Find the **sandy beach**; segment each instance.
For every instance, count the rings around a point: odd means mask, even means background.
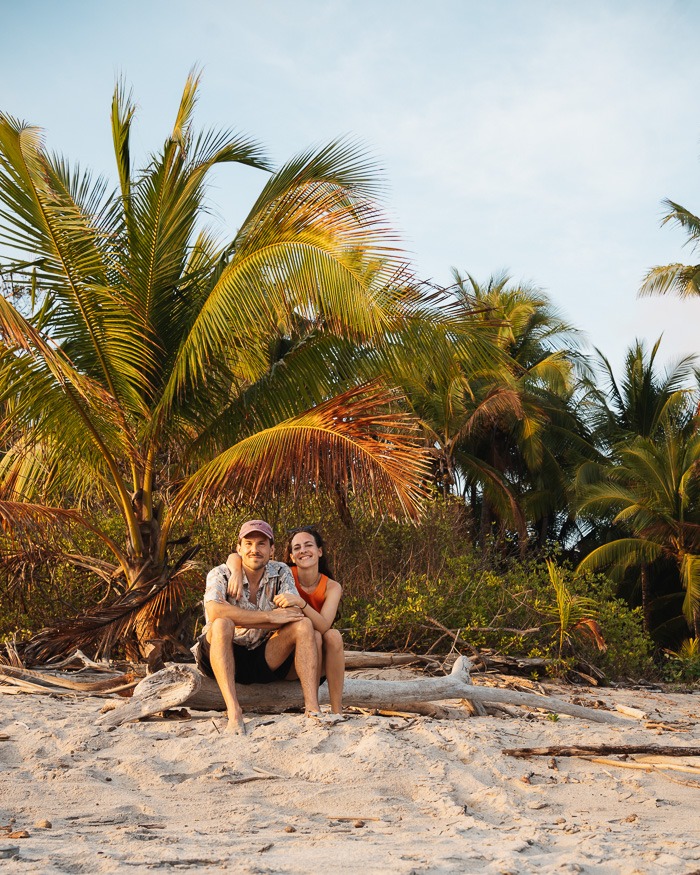
[[[502,754],[505,748],[596,743],[700,745],[699,695],[546,685],[554,695],[642,708],[650,719],[631,721],[629,727],[610,727],[564,717],[555,720],[523,710],[512,719],[492,716],[455,720],[357,715],[334,727],[319,726],[296,714],[250,715],[246,740],[224,735],[222,714],[193,712],[190,719],[151,719],[106,731],[93,725],[105,698],[3,692],[0,722],[0,825],[30,834],[22,839],[0,834],[0,849],[20,848],[17,856],[0,860],[0,870],[22,873],[96,873],[197,869],[214,872],[267,873],[335,872],[459,873],[681,873],[700,872],[700,778],[683,771],[623,768],[570,757],[518,759]],[[673,728],[644,728],[650,720]],[[682,759],[676,765],[700,764],[700,760]]]

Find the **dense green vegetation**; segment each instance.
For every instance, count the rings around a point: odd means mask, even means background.
[[[340,142],[297,157],[272,173],[235,237],[221,241],[208,226],[207,175],[220,163],[242,163],[270,171],[261,148],[250,139],[224,132],[195,132],[192,120],[198,81],[189,79],[172,133],[139,171],[133,169],[129,143],[135,104],[120,85],[114,94],[112,121],[118,184],[114,190],[45,150],[38,130],[0,114],[0,485],[0,636],[25,638],[58,623],[33,641],[35,658],[80,645],[107,652],[120,640],[133,656],[160,637],[184,653],[197,621],[203,569],[223,559],[242,518],[264,514],[280,533],[299,523],[317,522],[327,534],[345,592],[341,625],[351,645],[429,650],[480,647],[567,662],[586,659],[615,677],[637,676],[652,671],[652,655],[673,680],[700,675],[700,378],[692,358],[663,373],[657,363],[659,344],[632,343],[622,373],[616,375],[601,352],[592,360],[581,352],[576,334],[542,291],[497,274],[484,282],[455,270],[453,286],[437,290],[416,278],[381,216],[377,171],[357,147]],[[651,270],[644,291],[692,293],[698,269],[674,265]],[[695,235],[700,221],[673,204],[670,215]]]

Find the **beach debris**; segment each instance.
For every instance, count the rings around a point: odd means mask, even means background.
[[[125,722],[132,722],[181,705],[199,688],[198,673],[195,668],[185,665],[175,665],[146,677],[135,687],[133,695],[130,700],[117,709],[101,716],[97,722],[105,726],[120,725]],[[219,731],[214,722],[215,729]]]
[[[365,651],[349,651],[345,650],[345,670],[352,670],[374,668],[381,668],[414,665],[427,665],[436,668],[440,666],[440,661],[434,657],[404,653],[392,653]]]
[[[544,748],[520,748],[503,750],[502,754],[520,758],[528,758],[532,756],[548,756],[552,754],[564,757],[576,757],[601,765],[651,772],[657,772],[672,781],[700,789],[700,782],[675,779],[668,775],[669,771],[686,773],[700,776],[700,763],[678,763],[678,757],[700,757],[700,748],[658,745],[606,745],[602,744],[570,747],[553,746]],[[615,755],[621,759],[613,759]]]
[[[257,774],[259,775],[253,775],[243,776],[229,780],[225,783],[236,785],[248,783],[256,781],[279,779],[283,776],[269,774],[265,775]]]
[[[114,673],[114,668],[108,661],[95,661],[86,656],[79,648],[72,655],[60,661],[51,661],[49,667],[53,670],[57,670],[80,667],[85,668],[89,668],[95,671]]]
[[[615,707],[616,711],[632,718],[640,720],[648,720],[649,716],[648,713],[637,708],[631,707],[621,704],[616,704]]]
[[[380,822],[382,818],[374,817],[340,816],[327,816],[327,820],[343,823],[352,823],[356,826],[359,824],[364,826],[365,822]]]
[[[19,846],[0,845],[0,859],[10,859],[19,855],[20,851]]]
[[[284,831],[288,833],[294,833],[297,831],[295,827],[290,825],[288,825],[284,827]]]
[[[686,733],[691,731],[694,725],[694,724],[688,721],[680,720],[675,721],[667,721],[663,722],[657,721],[649,721],[644,724],[644,729],[657,730],[657,734],[661,734],[664,732],[675,732]]]
[[[629,720],[606,711],[585,708],[557,698],[499,688],[472,685],[469,673],[469,662],[460,656],[455,662],[449,675],[438,677],[420,677],[409,680],[374,680],[347,678],[344,689],[344,703],[396,711],[409,711],[412,706],[450,699],[461,699],[480,704],[492,702],[520,705],[581,718],[588,721],[624,726],[629,725]],[[169,708],[184,707],[194,710],[225,710],[225,704],[215,680],[206,677],[192,664],[176,664],[145,678],[136,686],[132,699],[114,711],[100,716],[97,723],[103,726],[111,726],[141,719]],[[302,704],[301,686],[297,683],[279,682],[266,685],[238,686],[238,696],[241,706],[253,710],[279,712]],[[325,684],[320,691],[321,704],[327,704],[328,692]]]
[[[67,675],[60,675],[47,671],[40,671],[0,664],[0,683],[7,685],[20,687],[24,691],[37,693],[66,695],[75,693],[87,695],[109,695],[134,688],[141,679],[133,672],[117,674],[109,678],[97,681],[77,681]]]
[[[502,754],[519,758],[528,758],[534,756],[545,756],[578,757],[594,755],[620,755],[645,754],[681,757],[695,756],[700,758],[700,747],[686,747],[663,745],[636,744],[624,745],[600,744],[598,745],[554,746],[525,748],[503,749]]]
[[[162,716],[164,719],[175,720],[187,720],[191,719],[191,713],[185,708],[178,709],[168,709],[162,712]]]
[[[34,823],[34,827],[40,829],[51,829],[52,825],[51,821],[44,819],[40,819],[42,820],[38,820]]]
[[[31,836],[28,831],[24,829],[20,829],[9,833],[6,838],[14,839],[27,838]]]

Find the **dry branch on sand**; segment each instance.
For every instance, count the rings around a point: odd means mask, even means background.
[[[526,748],[504,749],[502,754],[519,758],[528,758],[534,756],[582,757],[594,755],[602,756],[619,755],[646,754],[681,757],[686,756],[700,756],[700,748],[649,744],[613,745],[605,744],[598,745],[552,746],[537,748]]]

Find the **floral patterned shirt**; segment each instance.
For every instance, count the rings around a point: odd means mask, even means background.
[[[274,596],[281,593],[297,593],[291,571],[286,564],[272,560],[267,563],[257,592],[256,603],[251,603],[249,599],[249,582],[243,569],[243,594],[237,602],[227,595],[227,587],[230,576],[229,568],[224,564],[211,569],[207,575],[204,599],[205,623],[203,634],[208,631],[211,621],[207,611],[207,604],[211,602],[226,603],[251,611],[269,611],[275,609]],[[248,629],[237,624],[233,642],[252,650],[258,646],[272,634],[272,630],[252,628]]]

